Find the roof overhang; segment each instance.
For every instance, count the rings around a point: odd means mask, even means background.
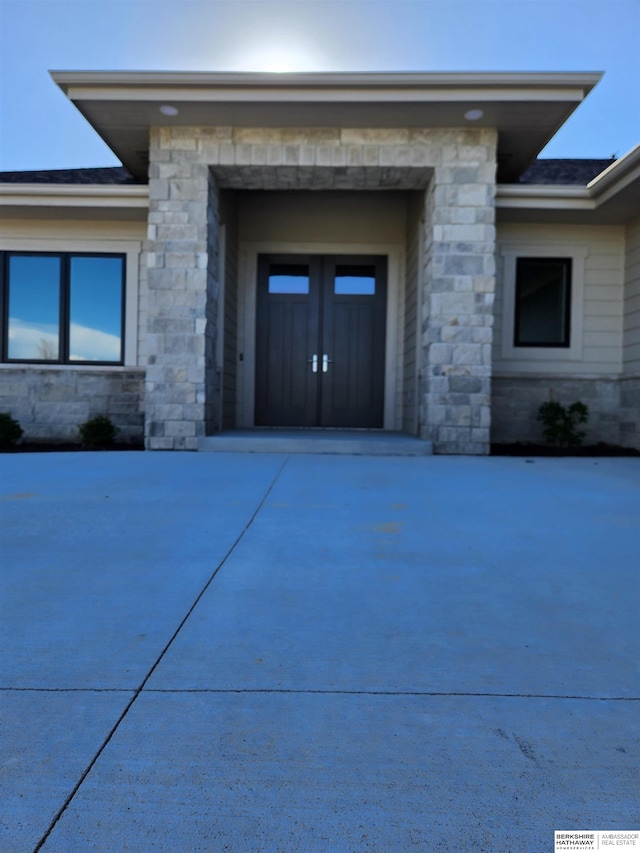
[[[317,73],[301,74],[150,72],[104,72],[54,71],[52,78],[133,175],[140,179],[146,178],[150,127],[167,126],[445,128],[481,127],[498,129],[498,179],[504,182],[516,180],[601,78],[601,73]],[[482,110],[481,118],[470,122],[464,115],[471,110]],[[164,116],[159,109],[166,105],[178,110],[175,116]]]
[[[640,216],[640,144],[623,157],[616,161],[586,186],[518,184],[498,184],[495,202],[498,222],[525,222],[595,224],[624,224]],[[0,218],[79,218],[133,220],[145,221],[148,213],[148,185],[97,185],[0,183]],[[250,188],[240,172],[232,172],[227,183],[232,188]],[[413,184],[404,186],[400,177],[391,175],[393,187],[415,188]]]
[[[526,222],[567,222],[601,224],[623,224],[640,216],[640,144],[602,172],[585,187],[554,185],[541,185],[507,184],[498,186],[496,197],[496,211],[498,221]]]

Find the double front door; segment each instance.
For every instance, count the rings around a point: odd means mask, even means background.
[[[374,256],[261,255],[258,261],[257,302],[255,423],[262,426],[381,428],[383,424],[384,396],[386,306],[386,258]]]

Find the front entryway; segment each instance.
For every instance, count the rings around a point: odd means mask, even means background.
[[[255,424],[261,426],[379,428],[383,427],[387,272],[386,258],[381,256],[311,255],[260,255],[258,261],[257,302]]]

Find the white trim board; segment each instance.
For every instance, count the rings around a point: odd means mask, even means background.
[[[541,362],[577,361],[582,358],[583,344],[584,296],[584,268],[588,250],[585,246],[568,243],[519,243],[501,246],[499,253],[503,264],[502,285],[502,320],[501,359],[515,364],[519,363],[525,366],[529,362]],[[562,258],[566,257],[572,259],[571,306],[570,304],[571,341],[569,347],[536,347],[514,346],[513,340],[515,316],[515,292],[516,260],[523,257]]]

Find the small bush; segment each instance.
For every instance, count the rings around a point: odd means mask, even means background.
[[[11,416],[8,412],[0,412],[0,449],[6,450],[12,448],[19,441],[23,434],[23,430],[18,421]]]
[[[586,423],[588,419],[588,407],[581,402],[575,402],[566,407],[555,401],[550,401],[541,405],[538,412],[538,419],[544,425],[543,434],[545,441],[558,447],[576,447],[581,445],[586,433],[577,429],[578,424]]]
[[[114,443],[118,429],[107,416],[99,415],[79,425],[79,429],[82,445],[87,448],[92,449],[103,449],[111,447]]]

